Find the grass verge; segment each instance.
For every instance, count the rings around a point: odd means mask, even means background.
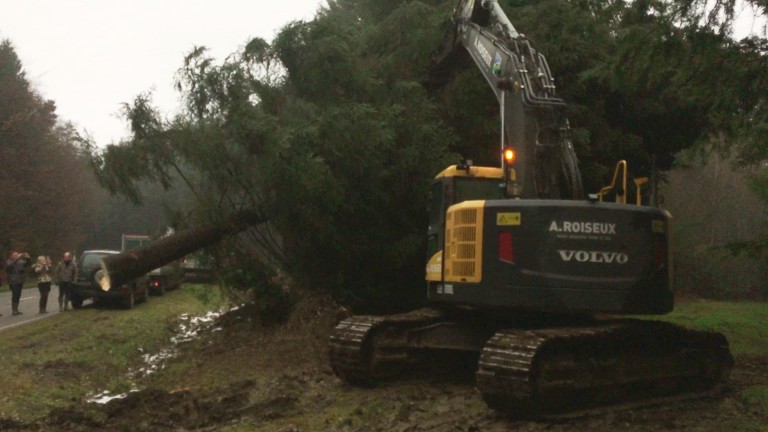
[[[768,385],[755,385],[747,388],[741,393],[741,397],[744,404],[761,414],[768,414]]]
[[[736,356],[744,355],[761,356],[768,356],[768,328],[765,324],[768,320],[768,304],[762,303],[741,302],[737,303],[699,300],[678,305],[674,312],[661,319],[692,328],[716,331],[724,334],[729,342],[732,353]]]
[[[166,344],[174,329],[178,316],[184,313],[201,314],[217,306],[217,298],[205,303],[198,294],[212,289],[192,285],[158,298],[152,297],[147,304],[138,305],[132,310],[85,308],[60,314],[0,333],[0,353],[2,353],[4,369],[4,385],[0,387],[0,417],[28,421],[46,414],[51,408],[64,406],[102,390],[121,392],[130,389],[133,384],[127,374],[130,367],[140,365],[142,352],[154,352]]]

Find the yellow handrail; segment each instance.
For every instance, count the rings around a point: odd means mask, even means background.
[[[616,203],[626,204],[627,176],[627,164],[626,160],[621,160],[616,165],[614,172],[613,178],[610,185],[602,188],[598,194],[599,201],[603,203],[603,197],[612,191],[616,190],[616,195],[615,199]],[[617,190],[616,185],[620,168],[622,171],[622,179],[621,188]]]
[[[643,177],[641,178],[636,178],[633,180],[635,184],[636,188],[636,205],[640,206],[641,204],[642,206],[641,190],[641,186],[646,183],[648,183],[649,179],[648,177]]]

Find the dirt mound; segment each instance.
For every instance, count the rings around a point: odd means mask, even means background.
[[[50,413],[43,426],[52,429],[66,431],[106,430],[160,431],[202,429],[225,424],[244,418],[267,421],[295,412],[297,397],[289,395],[279,395],[267,400],[251,400],[251,391],[255,384],[251,380],[213,391],[205,392],[182,389],[170,392],[157,389],[148,389],[131,393],[126,398],[113,400],[103,405],[92,404],[64,409],[56,410]]]
[[[325,389],[318,390],[313,387],[317,382],[324,383],[330,371],[326,363],[326,342],[328,333],[335,324],[338,307],[326,296],[308,295],[299,302],[287,323],[280,326],[262,326],[258,318],[258,308],[254,305],[244,305],[221,315],[197,340],[179,346],[181,352],[175,362],[195,362],[198,366],[195,376],[208,376],[213,384],[195,382],[190,376],[189,387],[168,390],[152,387],[128,393],[125,397],[100,404],[85,402],[54,410],[37,425],[14,424],[15,430],[91,431],[100,430],[164,431],[173,430],[214,430],[227,424],[245,421],[253,425],[263,424],[288,416],[300,414],[303,410],[299,401],[310,397],[315,404],[328,402],[328,398],[322,395]]]
[[[21,423],[11,419],[0,418],[0,431],[6,431],[10,432],[23,431],[31,430],[31,426],[23,423]]]

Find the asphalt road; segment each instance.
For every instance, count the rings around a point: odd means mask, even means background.
[[[32,322],[50,317],[58,313],[58,287],[53,284],[49,295],[47,308],[48,314],[39,314],[39,292],[37,288],[27,288],[22,291],[19,310],[23,314],[12,317],[11,302],[11,291],[0,292],[0,324],[0,331],[16,327]]]

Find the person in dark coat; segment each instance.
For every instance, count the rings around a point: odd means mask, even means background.
[[[13,251],[10,257],[6,262],[6,271],[9,285],[12,292],[12,315],[16,316],[22,314],[22,313],[19,309],[20,298],[23,285],[26,279],[26,268],[29,263],[29,259],[30,257],[28,253],[20,253],[16,251]]]

